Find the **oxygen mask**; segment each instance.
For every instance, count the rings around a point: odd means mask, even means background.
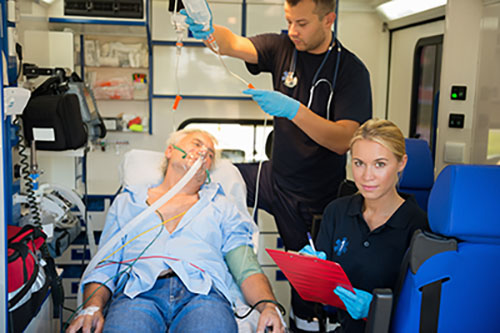
[[[209,148],[203,144],[198,144],[197,147],[189,149],[187,151],[173,144],[173,148],[183,153],[182,157],[186,162],[184,165],[184,169],[187,171],[196,161],[201,158],[202,164],[199,173],[206,173],[206,182],[210,183],[211,179],[210,178],[209,169],[214,156],[213,155],[213,151]]]

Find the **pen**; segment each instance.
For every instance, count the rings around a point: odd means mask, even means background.
[[[307,232],[307,236],[309,241],[309,243],[313,251],[316,252],[316,250],[311,236],[310,232]]]

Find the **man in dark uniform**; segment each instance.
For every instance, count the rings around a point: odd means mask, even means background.
[[[339,184],[345,177],[345,155],[352,135],[358,127],[372,116],[372,104],[369,74],[363,63],[352,53],[341,45],[332,32],[332,25],[335,20],[335,0],[287,0],[284,5],[286,19],[288,23],[288,34],[263,34],[248,38],[236,35],[224,27],[215,25],[208,31],[188,17],[186,21],[196,38],[205,39],[212,31],[221,54],[236,57],[244,60],[249,71],[253,74],[268,72],[272,74],[274,91],[250,89],[244,91],[254,99],[266,113],[274,116],[274,141],[271,161],[263,163],[259,185],[258,206],[274,216],[286,249],[298,250],[307,244],[307,232],[311,230],[313,217],[321,214],[326,205],[335,198]],[[243,164],[238,166],[246,182],[248,191],[248,205],[253,207],[258,164]],[[310,319],[315,316],[312,307],[292,292],[292,306],[295,317]],[[308,331],[311,325],[305,324],[301,328]]]

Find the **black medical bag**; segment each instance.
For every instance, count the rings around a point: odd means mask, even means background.
[[[43,141],[39,139],[37,134],[36,141],[36,148],[39,150],[54,150],[56,151],[80,148],[86,144],[88,136],[85,124],[82,119],[78,97],[74,94],[56,94],[52,95],[34,94],[30,99],[22,115],[25,138],[30,143],[34,137],[34,132],[43,131],[44,135]]]
[[[34,137],[37,143],[35,148],[43,150],[59,150],[76,149],[85,145],[89,139],[93,141],[106,136],[106,129],[98,110],[96,102],[91,89],[85,84],[79,76],[74,73],[67,77],[65,71],[59,67],[54,70],[48,69],[52,75],[33,91],[22,116],[25,137],[30,144]],[[22,70],[29,72],[31,78],[36,78],[38,74],[37,65],[25,64],[29,66]]]

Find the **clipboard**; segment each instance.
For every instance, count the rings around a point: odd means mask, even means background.
[[[342,267],[337,263],[332,261],[324,260],[314,257],[291,252],[287,252],[271,249],[266,249],[267,252],[283,272],[287,279],[297,291],[301,298],[307,301],[317,302],[334,306],[346,310],[345,305],[333,291],[337,286],[341,286],[348,290],[354,292],[353,288]]]

